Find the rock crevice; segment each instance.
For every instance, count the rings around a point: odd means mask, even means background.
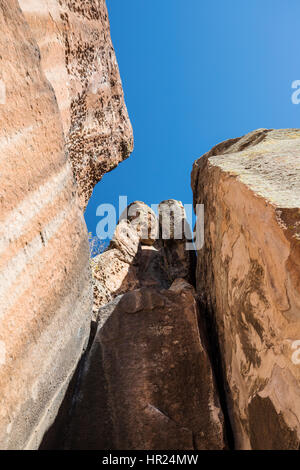
[[[182,203],[168,199],[159,205],[157,215],[141,201],[132,203],[121,217],[108,249],[94,259],[89,260],[88,237],[82,214],[95,185],[103,175],[129,156],[133,147],[133,137],[111,39],[105,0],[0,0],[0,148],[0,449],[33,449],[37,448],[187,450],[222,449],[299,449],[300,441],[300,131],[296,129],[277,130],[259,129],[241,137],[219,144],[195,162],[192,173],[193,205],[205,204],[205,245],[194,253]]]
[[[154,224],[154,231],[158,229],[155,216],[145,204],[137,202],[139,225],[136,218],[121,218],[110,248],[93,260],[93,270],[97,277],[99,271],[108,272],[107,261],[112,267],[114,257],[120,259],[120,254],[136,252],[135,259],[127,259],[126,269],[130,270],[130,263],[135,266],[135,283],[129,285],[124,270],[117,272],[119,284],[125,288],[114,290],[116,284],[106,284],[106,297],[100,300],[100,306],[94,318],[97,330],[86,358],[82,375],[76,397],[76,403],[62,447],[72,449],[162,449],[179,450],[222,449],[226,447],[223,418],[210,361],[203,339],[204,331],[199,331],[199,317],[203,313],[198,309],[194,287],[189,283],[194,267],[192,260],[194,253],[187,253],[183,265],[178,264],[176,269],[168,271],[170,265],[175,266],[185,240],[174,240],[174,229],[185,220],[181,204],[173,200],[161,204],[158,211],[161,216],[166,205],[174,209],[168,213],[172,239],[168,240],[154,239],[149,236],[148,224]],[[132,240],[138,242],[132,251]],[[121,232],[124,225],[128,232]],[[107,304],[108,293],[111,299]]]

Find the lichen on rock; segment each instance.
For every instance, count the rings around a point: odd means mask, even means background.
[[[197,290],[202,305],[206,309],[211,331],[215,331],[220,350],[220,361],[222,365],[228,406],[237,449],[292,449],[300,447],[300,396],[299,392],[300,368],[292,360],[294,342],[300,338],[300,194],[300,129],[276,130],[260,129],[240,138],[231,140],[218,145],[194,163],[192,182],[195,203],[205,204],[205,246],[198,251],[197,274]]]

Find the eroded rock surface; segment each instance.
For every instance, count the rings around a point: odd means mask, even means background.
[[[0,449],[21,449],[38,447],[44,433],[54,420],[66,389],[89,337],[92,301],[89,253],[86,228],[79,205],[71,167],[66,158],[61,118],[53,90],[42,71],[39,49],[23,16],[16,0],[0,0],[0,79],[2,91],[0,109],[0,144],[1,148],[0,167]]]
[[[170,282],[178,278],[183,278],[194,284],[195,280],[196,259],[195,255],[194,246],[192,242],[193,237],[182,202],[170,199],[171,200],[162,201],[158,206],[159,222],[159,236],[164,268]]]
[[[109,249],[95,259],[94,272],[97,290],[102,297],[96,307],[94,313],[98,328],[85,362],[84,368],[64,446],[71,449],[221,449],[225,446],[223,418],[210,361],[205,346],[204,331],[199,331],[198,322],[200,314],[198,310],[193,286],[188,282],[193,266],[191,262],[193,252],[187,251],[183,265],[176,270],[169,270],[169,266],[175,266],[179,259],[178,244],[183,245],[186,239],[175,239],[175,235],[186,219],[181,202],[172,200],[161,204],[159,211],[160,215],[166,206],[171,206],[174,210],[165,215],[165,222],[171,226],[171,236],[169,240],[158,238],[154,243],[150,228],[158,233],[158,221],[151,209],[141,202],[129,206],[127,215],[122,216]],[[183,274],[181,278],[173,278],[178,273]],[[138,209],[134,217],[133,209]]]
[[[92,310],[92,287],[87,234],[82,212],[95,185],[105,173],[129,156],[133,145],[132,132],[125,105],[120,77],[111,41],[105,0],[9,0],[0,0],[0,118],[1,122],[0,141],[2,154],[0,164],[0,448],[7,449],[37,448],[46,432],[55,419],[67,388],[89,339]],[[73,175],[75,175],[79,189],[79,196]]]
[[[115,55],[110,36],[110,27],[105,0],[19,0],[19,3],[40,48],[43,71],[54,89],[62,118],[67,150],[72,163],[79,190],[81,206],[85,207],[97,182],[108,172],[129,156],[133,148],[132,130],[124,100],[122,85]]]
[[[85,365],[82,383],[74,413],[67,447],[73,449],[154,449],[158,450],[221,449],[225,447],[223,433],[223,418],[215,388],[211,367],[199,333],[197,317],[198,313],[192,285],[183,280],[178,280],[167,290],[144,288],[131,291],[122,296],[111,310],[104,324],[99,327]]]
[[[129,290],[135,289],[139,284],[137,276],[137,268],[134,264],[134,260],[138,252],[140,244],[140,239],[137,232],[134,229],[127,221],[121,221],[118,225],[113,239],[108,248],[105,252],[97,256],[91,260],[93,276],[94,290],[94,316],[97,317],[99,308],[112,300],[116,296]]]
[[[194,202],[205,204],[205,245],[198,253],[196,294],[193,287],[196,261],[182,203],[174,200],[163,201],[158,208],[158,217],[141,201],[131,204],[120,220],[108,250],[92,261],[95,301],[91,336],[92,292],[87,235],[82,213],[95,185],[103,175],[129,156],[133,146],[132,130],[125,105],[120,77],[110,37],[105,0],[0,0],[0,147],[0,449],[36,449],[57,416],[62,400],[66,397],[60,445],[72,449],[221,449],[226,447],[223,412],[229,434],[228,414],[236,449],[299,449],[300,442],[300,130],[261,130],[218,145],[195,163],[192,176]],[[79,187],[79,198],[73,175]],[[72,376],[72,385],[65,395]]]
[[[205,245],[198,253],[197,288],[202,304],[210,318],[210,329],[218,334],[213,340],[218,341],[224,373],[228,404],[236,447],[240,449],[297,449],[300,443],[300,369],[298,357],[300,331],[300,130],[271,130],[261,129],[238,139],[233,139],[214,147],[211,151],[195,162],[192,177],[195,204],[205,203]]]
[[[97,316],[99,308],[117,296],[139,287],[155,287],[168,288],[175,279],[181,277],[193,283],[196,257],[194,250],[186,250],[187,240],[182,229],[187,223],[182,203],[178,201],[171,200],[163,202],[159,207],[160,221],[164,210],[164,217],[165,227],[169,227],[165,234],[164,238],[162,238],[161,224],[150,207],[139,201],[130,204],[121,216],[113,238],[107,250],[93,259],[92,264],[94,283],[94,315]],[[181,232],[181,238],[177,238]]]

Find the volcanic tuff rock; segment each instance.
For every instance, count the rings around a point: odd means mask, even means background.
[[[70,379],[76,367],[89,335],[92,302],[87,235],[85,224],[78,202],[71,166],[66,159],[61,118],[53,90],[41,69],[39,49],[21,13],[16,0],[0,0],[0,79],[6,92],[0,108],[0,144],[1,148],[0,169],[0,449],[36,448],[48,426],[53,422]]]
[[[137,201],[129,205],[121,216],[111,243],[105,252],[92,259],[92,266],[94,282],[94,316],[96,316],[100,307],[104,305],[116,296],[139,287],[159,287],[168,288],[176,278],[183,278],[190,282],[194,282],[194,274],[196,262],[194,249],[187,251],[185,248],[187,240],[184,235],[183,228],[188,234],[186,216],[181,202],[170,200],[162,203],[158,206],[159,216],[159,222],[153,210],[142,202]],[[162,230],[162,220],[164,224],[164,234]],[[184,236],[179,239],[180,232]]]
[[[73,170],[78,184],[81,206],[85,207],[97,182],[108,172],[129,156],[133,148],[132,130],[124,100],[122,86],[116,59],[110,36],[110,28],[105,0],[19,0],[19,3],[40,48],[42,69],[54,89],[61,114],[68,153],[73,165]]]
[[[163,201],[158,207],[158,219],[150,208],[141,202],[133,203],[121,217],[108,250],[92,261],[95,297],[92,327],[92,296],[87,233],[81,210],[86,204],[95,184],[131,152],[133,141],[116,60],[110,38],[105,0],[18,0],[0,0],[0,310],[0,449],[37,448],[44,436],[43,445],[59,436],[65,448],[118,449],[217,449],[225,447],[225,426],[229,443],[239,449],[295,449],[300,447],[300,167],[300,130],[262,130],[218,145],[195,163],[192,176],[194,203],[205,204],[205,246],[198,252],[196,293],[193,286],[196,260],[182,204],[174,200]],[[80,194],[79,200],[72,172],[76,177]],[[55,436],[59,422],[63,430]]]
[[[37,448],[45,432],[55,419],[67,387],[89,338],[92,312],[92,290],[87,233],[74,182],[73,170],[80,186],[81,206],[85,205],[95,183],[121,160],[127,157],[132,147],[132,133],[126,110],[118,69],[109,34],[109,24],[104,0],[38,0],[0,0],[0,144],[1,148],[0,169],[0,449]],[[66,153],[71,157],[73,168],[66,157]]]
[[[158,222],[155,214],[153,210],[144,203],[140,201],[135,201],[127,207],[123,214],[121,214],[120,221],[124,220],[128,220],[130,224],[135,230],[137,232],[142,244],[149,245],[153,245],[158,236]]]
[[[162,248],[164,269],[167,274],[169,281],[172,282],[177,278],[183,278],[194,284],[195,280],[196,259],[193,242],[192,244],[193,236],[187,218],[185,210],[181,202],[171,199],[162,202],[158,205],[160,238],[160,244]]]
[[[109,266],[115,266],[114,261],[122,262],[128,268],[120,269],[117,275],[113,268],[112,278],[118,277],[119,289],[112,291],[112,284],[106,283],[106,291],[112,300],[97,311],[98,328],[86,359],[76,395],[65,447],[72,449],[220,449],[224,448],[223,419],[210,361],[205,348],[204,332],[198,329],[198,317],[203,313],[198,310],[193,286],[185,279],[178,278],[172,282],[165,268],[164,258],[168,241],[172,244],[168,252],[168,263],[173,266],[178,258],[175,242],[182,244],[182,240],[163,240],[164,247],[159,238],[152,247],[138,226],[137,219],[130,216],[119,223],[111,248],[97,258],[95,266],[110,279]],[[165,205],[173,207],[173,216],[168,215],[167,222],[171,222],[171,233],[175,233],[184,220],[184,213],[181,203],[170,201],[162,205],[160,213]],[[141,224],[145,229],[145,221],[151,212],[147,205],[137,202]],[[188,265],[188,260],[184,265],[183,274],[189,279]],[[124,224],[132,238],[124,237]],[[179,217],[176,208],[181,208]]]
[[[214,385],[211,366],[200,336],[197,320],[198,313],[192,286],[183,280],[176,280],[169,290],[143,288],[129,292],[121,297],[104,324],[98,330],[90,352],[86,362],[78,402],[73,415],[69,448],[76,449],[154,449],[158,450],[215,449],[224,449],[223,432],[223,419]]]
[[[300,367],[297,358],[300,333],[300,130],[270,130],[262,129],[237,139],[233,139],[214,147],[211,151],[195,162],[192,175],[194,203],[205,203],[205,247],[198,252],[197,288],[201,301],[210,319],[210,333],[217,332],[215,338],[215,353],[218,348],[221,355],[228,404],[236,448],[241,449],[298,449],[300,442]]]

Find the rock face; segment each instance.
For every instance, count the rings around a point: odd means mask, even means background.
[[[158,237],[158,222],[155,214],[151,208],[144,203],[140,201],[136,201],[129,205],[120,218],[120,222],[123,220],[127,220],[132,228],[136,231],[140,239],[142,244],[152,246]],[[130,238],[130,235],[127,237]]]
[[[175,449],[179,450],[194,449],[221,449],[225,447],[224,438],[223,419],[210,362],[204,344],[203,332],[199,331],[198,322],[199,313],[193,286],[181,277],[172,282],[164,269],[165,248],[159,238],[152,247],[141,231],[136,229],[135,219],[131,225],[130,217],[122,220],[117,228],[112,247],[97,258],[98,269],[108,273],[107,262],[114,266],[113,259],[132,265],[132,285],[127,280],[120,283],[127,292],[116,297],[122,290],[109,292],[110,286],[106,284],[107,293],[114,299],[99,309],[97,318],[98,328],[85,363],[65,447],[72,449]],[[136,237],[126,238],[120,235],[121,224],[129,224],[130,230],[136,232]],[[145,221],[145,214],[151,214],[150,209],[138,202],[139,210],[143,212],[140,220]],[[181,225],[184,213],[176,222]],[[168,249],[168,261],[172,257]],[[180,207],[179,203],[173,201],[176,207]],[[186,263],[184,273],[188,276]],[[120,269],[119,279],[124,275]]]
[[[251,133],[242,138],[230,140],[219,145],[194,163],[192,178],[195,204],[202,202],[205,206],[205,247],[198,252],[197,281],[197,290],[210,321],[210,330],[217,333],[213,340],[218,343],[227,393],[227,400],[236,449],[298,449],[300,442],[300,368],[299,364],[300,326],[300,130],[267,130],[263,129]]]
[[[163,254],[163,259],[164,269],[170,282],[172,282],[177,278],[183,278],[194,284],[195,280],[196,259],[193,244],[191,247],[191,242],[193,237],[187,220],[185,211],[181,201],[172,200],[161,201],[158,207],[159,219],[160,243]]]
[[[92,259],[92,265],[94,284],[94,316],[97,316],[99,308],[117,296],[139,287],[154,287],[169,288],[172,282],[177,278],[183,278],[193,283],[196,259],[194,250],[189,251],[185,250],[186,240],[182,227],[187,224],[183,207],[181,202],[172,200],[161,203],[158,208],[160,224],[151,208],[139,201],[133,202],[121,216],[113,238],[107,251]],[[162,219],[164,222],[165,234],[162,233]],[[183,238],[178,238],[181,232]]]
[[[71,377],[88,339],[89,334],[92,302],[88,246],[86,228],[79,205],[71,167],[66,159],[61,118],[53,90],[41,69],[39,49],[19,8],[16,0],[0,0],[0,79],[2,92],[0,108],[0,144],[1,148],[0,167],[0,449],[36,448],[47,428],[53,421]]]
[[[105,0],[19,0],[19,3],[40,48],[42,69],[54,89],[61,114],[68,153],[72,163],[79,190],[80,201],[83,209],[86,205],[94,187],[104,174],[116,167],[120,162],[129,156],[133,148],[132,130],[124,100],[122,86],[116,59],[110,36],[110,29]]]
[[[129,156],[133,146],[132,132],[125,105],[120,77],[110,37],[105,0],[0,0],[0,327],[0,449],[34,449],[55,439],[55,430],[60,426],[58,447],[69,449],[153,449],[157,450],[222,449],[232,445],[237,449],[300,449],[300,130],[259,130],[216,146],[195,163],[192,175],[194,204],[205,204],[205,245],[198,253],[197,263],[183,205],[174,199],[163,201],[158,207],[158,216],[141,201],[134,202],[121,217],[108,250],[91,261],[94,281],[92,285],[87,233],[82,213],[95,185],[103,175]],[[94,314],[92,318],[92,286],[94,291]]]
[[[104,0],[19,0],[0,0],[0,119],[1,123],[0,136],[1,153],[0,164],[0,449],[38,448],[44,434],[55,419],[67,388],[89,339],[92,313],[92,288],[87,233],[81,209],[85,206],[95,184],[122,160],[128,157],[133,145],[132,132],[126,109],[118,68],[110,38],[108,17]],[[73,175],[75,175],[79,189],[79,196]]]
[[[122,221],[117,227],[115,235],[107,251],[92,259],[92,265],[94,288],[94,316],[97,317],[99,308],[109,302],[118,295],[132,289],[136,288],[139,284],[137,276],[137,268],[133,263],[139,248],[140,239],[136,232],[127,221]]]

